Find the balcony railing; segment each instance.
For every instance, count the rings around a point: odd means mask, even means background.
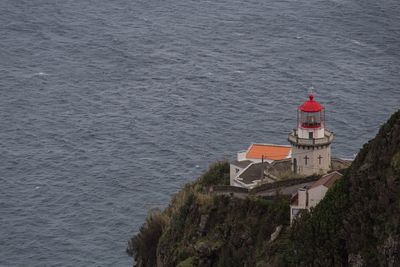
[[[301,138],[298,137],[297,130],[293,130],[289,135],[288,137],[288,141],[295,144],[300,145],[316,146],[329,144],[333,141],[334,137],[333,133],[327,130],[325,130],[325,134],[324,137],[320,138],[311,139]]]

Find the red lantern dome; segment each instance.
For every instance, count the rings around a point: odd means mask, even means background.
[[[314,101],[314,97],[311,93],[309,96],[309,100],[304,103],[304,104],[300,106],[300,110],[304,112],[319,112],[325,108],[319,103],[320,102]]]

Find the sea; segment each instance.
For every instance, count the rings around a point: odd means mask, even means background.
[[[0,266],[132,266],[134,260],[125,253],[128,240],[138,232],[150,209],[166,207],[171,197],[186,183],[194,180],[216,160],[233,160],[237,152],[246,149],[252,142],[287,144],[287,135],[296,125],[296,109],[306,100],[310,90],[326,109],[327,127],[337,135],[332,147],[334,156],[351,159],[400,105],[400,1],[392,0],[95,0],[0,0]]]

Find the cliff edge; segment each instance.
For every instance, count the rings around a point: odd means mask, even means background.
[[[303,212],[293,225],[289,227],[289,201],[286,197],[278,195],[272,198],[253,197],[237,198],[227,195],[211,195],[207,193],[209,186],[229,184],[229,164],[225,162],[217,162],[198,180],[188,185],[174,196],[168,208],[163,211],[152,210],[139,233],[128,242],[127,252],[135,258],[136,266],[178,266],[182,267],[197,266],[369,266],[400,266],[400,111],[397,111],[380,129],[376,137],[363,146],[352,165],[346,172],[342,179],[335,183],[321,202],[313,210]]]

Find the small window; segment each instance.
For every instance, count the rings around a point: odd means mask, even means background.
[[[292,211],[292,215],[295,216],[298,214],[300,209],[293,208]]]
[[[313,132],[309,132],[309,139],[313,139]]]

